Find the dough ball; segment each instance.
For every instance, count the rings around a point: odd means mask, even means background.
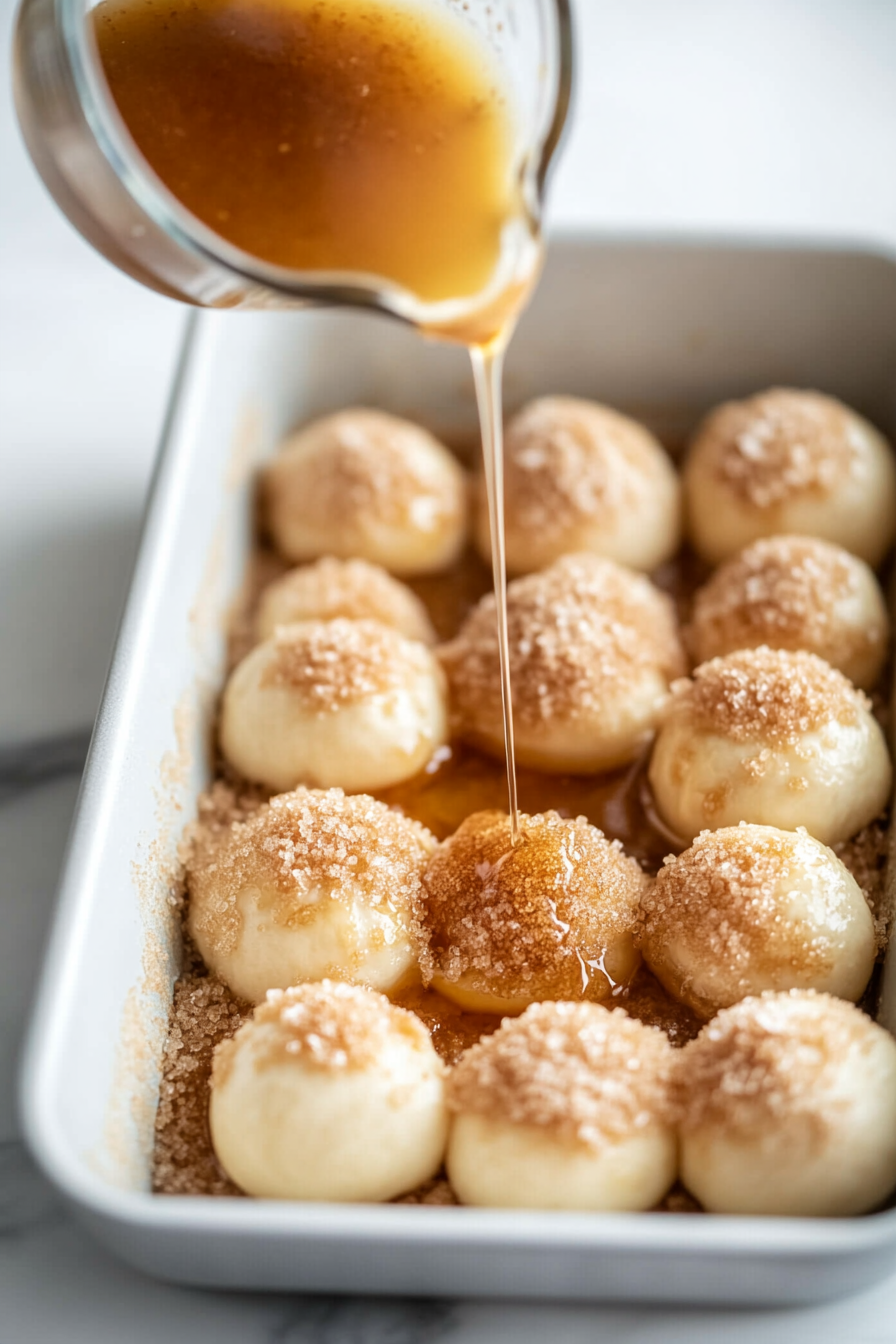
[[[641,960],[633,945],[640,898],[646,879],[637,863],[584,818],[562,819],[556,812],[520,817],[521,840],[512,847],[507,814],[490,811],[473,814],[435,851],[424,873],[419,918],[424,950],[420,961],[425,976],[444,996],[473,1011],[518,1012],[534,1001],[559,998],[601,1000],[628,984]]]
[[[795,990],[749,998],[717,1015],[680,1054],[676,1082],[679,1095],[682,1180],[709,1212],[795,1216],[855,1215],[874,1209],[896,1186],[896,1044],[887,1032],[852,1005],[824,994]]]
[[[513,581],[508,587],[508,621],[516,753],[518,764],[551,773],[594,773],[609,770],[636,758],[650,743],[671,682],[685,668],[672,601],[642,576],[595,555],[581,554],[563,558],[542,572]],[[504,744],[494,595],[481,599],[453,642],[443,647],[441,657],[449,679],[453,709],[462,736],[490,754],[503,759]]]
[[[869,907],[854,878],[834,853],[802,830],[785,832],[766,826],[744,824],[703,834],[681,855],[667,858],[652,887],[644,893],[641,950],[649,967],[669,992],[705,1019],[742,999],[766,991],[811,988],[856,1001],[868,983],[876,957],[875,929]]]
[[[681,535],[681,491],[679,478],[666,451],[648,430],[633,420],[597,403],[558,395],[532,401],[509,422],[505,435],[505,533],[508,571],[521,574],[544,568],[565,554],[588,550],[637,570],[650,571],[676,553]],[[479,485],[476,530],[477,546],[485,559],[491,559],[487,495],[483,484]]]
[[[892,771],[884,737],[867,700],[845,677],[812,653],[775,651],[762,647],[715,659],[694,670],[693,680],[678,683],[655,744],[649,768],[649,779],[658,809],[670,829],[688,840],[704,829],[731,826],[743,820],[790,830],[802,825],[825,845],[851,837],[879,814],[889,799]]]
[[[256,624],[257,638],[263,640],[273,636],[278,626],[313,620],[350,619],[373,619],[397,631],[408,639],[431,645],[437,640],[424,604],[409,588],[392,577],[381,567],[359,559],[343,560],[325,557],[315,563],[292,570],[266,587],[259,602]]]
[[[255,647],[230,675],[223,697],[219,734],[223,755],[242,775],[276,790],[288,790],[301,783],[322,787],[339,787],[351,791],[380,790],[414,776],[448,738],[443,674],[431,651],[375,621],[338,619],[278,627],[272,638]]]
[[[233,1039],[219,1044],[214,1057],[209,1118],[215,1153],[228,1176],[248,1194],[265,1198],[331,1201],[385,1201],[410,1190],[434,1175],[442,1162],[448,1125],[444,1098],[443,1068],[423,1024],[412,1013],[394,1006],[381,994],[327,980],[271,992]]]
[[[857,685],[870,690],[877,682],[886,657],[889,623],[883,595],[874,574],[864,562],[838,546],[811,537],[783,536],[759,539],[721,567],[696,595],[688,642],[698,663],[742,649],[766,645],[774,649],[807,650],[825,659]]]
[[[398,575],[430,573],[451,567],[465,546],[467,524],[467,486],[465,473],[450,451],[418,425],[375,410],[351,409],[319,419],[290,436],[264,473],[263,489],[267,520],[276,546],[290,561],[301,562],[327,555],[364,558]]]
[[[468,1050],[448,1077],[447,1102],[453,1114],[447,1156],[448,1178],[462,1203],[480,1206],[602,1211],[648,1209],[658,1203],[676,1177],[677,1146],[669,1094],[674,1052],[665,1035],[618,1010],[608,1011],[590,1003],[537,1003]]]
[[[839,401],[815,392],[775,388],[744,401],[723,404],[704,421],[692,443],[683,472],[689,538],[700,555],[713,564],[730,557],[759,537],[782,533],[812,535],[836,543],[876,567],[884,558],[896,535],[896,465],[890,445],[871,425]]]
[[[243,822],[234,824],[219,842],[201,847],[188,865],[189,931],[206,965],[238,995],[251,1002],[261,1002],[267,991],[330,976],[388,992],[417,977],[417,949],[411,931],[424,868],[435,843],[425,828],[368,796],[301,789],[274,798]]]

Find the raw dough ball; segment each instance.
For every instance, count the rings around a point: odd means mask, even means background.
[[[464,471],[450,452],[422,427],[379,411],[354,408],[320,419],[293,434],[265,470],[263,485],[269,526],[277,548],[291,561],[300,562],[326,555],[364,558],[400,575],[435,572],[452,566],[464,547],[467,524],[467,485]]]
[[[207,966],[240,997],[258,1003],[268,990],[329,976],[388,991],[417,976],[417,951],[410,932],[424,868],[435,843],[424,827],[365,795],[345,796],[341,790],[317,791],[301,789],[272,799],[245,821],[233,825],[219,842],[200,847],[187,869],[190,933]]]
[[[526,573],[543,568],[565,554],[580,551],[595,552],[637,570],[650,571],[671,557],[678,548],[681,530],[681,491],[679,478],[665,450],[646,428],[618,412],[590,401],[560,396],[541,398],[528,404],[508,424],[505,436],[505,530],[508,571]],[[491,559],[487,498],[483,484],[478,492],[477,545],[485,560]]]
[[[380,994],[327,980],[271,993],[234,1038],[218,1045],[214,1060],[209,1118],[215,1153],[230,1178],[250,1195],[269,1198],[332,1201],[385,1201],[412,1189],[436,1173],[446,1148],[447,1118],[443,1094],[443,1068],[423,1024],[412,1013],[393,1006]]]
[[[231,675],[223,696],[219,740],[226,759],[246,778],[284,791],[301,783],[357,791],[382,789],[414,776],[448,737],[443,675],[431,651],[377,622],[338,619],[278,627],[274,636],[252,650]]]
[[[703,1018],[761,991],[811,987],[854,1001],[862,995],[875,964],[876,946],[873,919],[864,896],[851,874],[834,854],[804,831],[781,831],[770,827],[745,824],[702,834],[686,852],[666,859],[653,887],[643,896],[644,930],[640,946],[647,964],[665,987]]]
[[[267,586],[260,599],[256,623],[257,638],[264,641],[275,633],[277,626],[312,620],[329,620],[340,617],[351,619],[374,619],[412,640],[431,645],[437,641],[424,604],[410,589],[392,577],[381,567],[359,559],[345,560],[326,557],[313,564],[292,570]]]
[[[508,588],[508,619],[516,753],[518,764],[553,773],[598,773],[637,758],[651,740],[672,679],[685,668],[672,601],[645,578],[598,556],[582,554],[561,559],[545,571],[513,581]],[[453,642],[441,650],[461,735],[488,753],[503,759],[504,745],[494,596],[482,598]]]
[[[824,658],[857,685],[869,689],[875,685],[886,657],[889,625],[883,594],[870,567],[840,547],[811,537],[781,536],[759,540],[722,566],[696,595],[692,620],[688,633],[690,647],[698,663],[741,649],[766,645],[775,649],[806,650]]]
[[[676,1178],[677,1148],[669,1092],[674,1052],[665,1035],[618,1010],[608,1011],[592,1004],[537,1003],[468,1050],[448,1078],[448,1105],[453,1113],[446,1164],[452,1185],[462,1203],[480,1206],[578,1210],[643,1210],[656,1205]]]
[[[838,672],[811,653],[760,649],[740,651],[697,667],[692,680],[678,683],[655,744],[648,775],[660,813],[670,829],[688,840],[704,829],[734,825],[741,820],[789,829],[803,826],[826,845],[849,838],[880,813],[890,795],[892,770],[884,737],[865,697]]]
[[[782,532],[818,536],[840,545],[875,567],[884,558],[896,535],[896,465],[890,445],[869,423],[838,401],[815,392],[775,388],[744,401],[722,404],[703,422],[691,446],[683,472],[689,537],[697,551],[712,564],[727,558],[757,538]]]
[[[888,1033],[852,1005],[824,994],[796,990],[750,998],[722,1012],[680,1054],[676,1082],[680,1098],[681,1180],[710,1212],[795,1216],[852,1215],[867,1212],[882,1202],[896,1185],[896,1044]]]
[[[424,874],[418,919],[425,948],[420,962],[425,975],[443,995],[472,1011],[518,1012],[534,1001],[557,998],[602,1000],[629,982],[640,964],[633,937],[645,878],[637,863],[584,818],[564,819],[554,812],[533,816],[520,814],[521,840],[512,846],[508,815],[490,811],[473,814],[436,850]]]

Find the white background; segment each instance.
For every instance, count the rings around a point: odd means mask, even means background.
[[[896,251],[896,0],[578,0],[579,80],[573,128],[552,186],[552,223],[605,229],[849,239]],[[0,133],[0,746],[90,723],[96,708],[128,572],[184,316],[176,305],[146,293],[93,254],[56,211],[26,160],[5,82]],[[764,1313],[456,1305],[436,1308],[306,1303],[298,1299],[218,1296],[155,1285],[117,1266],[70,1224],[22,1157],[13,1104],[14,1060],[77,785],[65,778],[4,803],[0,815],[0,1344],[65,1340],[67,1344],[189,1340],[404,1344],[427,1341],[649,1341],[890,1344],[896,1340],[896,1279],[852,1301],[818,1309]],[[12,0],[0,0],[3,71],[9,66]]]

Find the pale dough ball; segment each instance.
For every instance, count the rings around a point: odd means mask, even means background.
[[[467,481],[463,470],[449,450],[419,425],[376,410],[350,409],[320,419],[293,434],[265,470],[263,484],[267,521],[277,548],[294,563],[327,555],[364,558],[398,575],[435,572],[452,566],[465,545],[467,525]]]
[[[871,976],[876,956],[875,928],[868,904],[856,881],[834,853],[805,832],[745,824],[702,834],[682,855],[669,857],[641,901],[644,918],[641,950],[648,965],[669,992],[704,1018],[749,996],[768,990],[812,988],[854,1001],[860,998]]]
[[[884,737],[866,698],[840,673],[811,653],[761,649],[740,651],[701,665],[690,680],[678,683],[655,743],[648,777],[663,820],[680,837],[688,840],[704,829],[730,826],[744,820],[790,830],[802,825],[825,845],[850,838],[880,813],[890,796],[892,770]]]
[[[382,995],[343,984],[326,981],[272,992],[232,1040],[223,1042],[215,1051],[209,1116],[211,1135],[217,1157],[229,1177],[248,1194],[264,1198],[331,1201],[385,1201],[408,1191],[434,1175],[443,1160],[447,1130],[442,1066],[423,1024],[413,1014],[390,1004]]]
[[[760,539],[722,566],[696,594],[688,641],[697,663],[744,648],[804,649],[825,659],[857,685],[869,690],[876,684],[886,658],[889,623],[883,595],[874,573],[864,562],[838,546],[811,537],[783,536]]]
[[[408,587],[392,577],[381,567],[359,559],[342,560],[325,556],[313,564],[293,569],[267,586],[260,597],[256,621],[256,633],[259,640],[270,638],[279,626],[312,620],[351,619],[373,619],[396,630],[406,638],[430,645],[437,640],[424,604]]]
[[[424,974],[444,996],[472,1011],[518,1012],[534,1001],[557,998],[603,1000],[630,982],[641,960],[633,944],[641,893],[647,881],[637,863],[584,818],[564,819],[554,812],[533,816],[520,814],[521,840],[512,847],[508,815],[492,811],[473,814],[435,851],[425,871],[420,896],[418,922],[423,942],[421,964]]]
[[[642,1210],[656,1206],[677,1176],[677,1146],[669,1094],[674,1052],[665,1035],[618,1010],[608,1011],[592,1004],[537,1003],[468,1050],[448,1077],[447,1098],[453,1115],[446,1163],[451,1184],[462,1203],[482,1206],[566,1210]]]
[[[794,1216],[843,1216],[864,1213],[882,1203],[896,1185],[896,1042],[852,1004],[810,991],[793,991],[747,999],[717,1015],[680,1054],[676,1080],[680,1106],[681,1178],[708,1212]]]
[[[722,404],[703,422],[689,450],[683,473],[689,539],[703,558],[714,564],[732,555],[757,538],[782,533],[816,536],[840,545],[875,567],[884,558],[896,534],[896,464],[890,444],[867,422],[839,401],[815,392],[775,388],[744,401]]]
[[[517,579],[508,586],[508,629],[517,763],[550,773],[594,773],[609,770],[635,758],[649,745],[668,694],[669,682],[685,668],[672,601],[644,577],[596,555],[582,554],[563,558],[542,572]],[[443,647],[440,656],[449,678],[452,706],[461,736],[490,754],[503,758],[504,746],[494,595],[481,599],[453,642]]]
[[[665,449],[646,428],[630,418],[597,403],[571,397],[543,397],[528,404],[507,425],[504,443],[505,477],[505,534],[508,571],[521,574],[544,568],[563,555],[583,550],[602,555],[636,570],[650,571],[673,556],[679,546],[681,531],[681,490],[678,476]],[[490,532],[485,488],[480,484],[476,522],[476,543],[485,560],[490,558]]]
[[[267,991],[329,976],[389,991],[418,978],[417,949],[412,930],[423,870],[435,844],[428,830],[364,794],[345,797],[341,790],[317,791],[302,789],[273,798],[245,821],[234,824],[219,841],[200,846],[187,867],[188,929],[207,967],[243,999],[259,1003]]]
[[[377,622],[339,619],[278,627],[273,637],[254,648],[230,675],[223,697],[219,736],[224,757],[244,776],[279,791],[302,784],[358,791],[383,789],[415,775],[448,737],[443,674],[431,651]]]

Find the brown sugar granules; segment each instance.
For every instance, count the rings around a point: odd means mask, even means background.
[[[395,1204],[425,1206],[458,1206],[458,1201],[449,1182],[445,1176],[441,1175],[432,1178],[410,1193],[398,1197],[390,1202]]]
[[[819,1145],[849,1098],[836,1093],[836,1079],[848,1054],[863,1047],[871,1023],[853,1004],[808,989],[748,998],[718,1014],[677,1056],[672,1095],[682,1129],[689,1132],[708,1124],[734,1138],[752,1136],[786,1125],[809,1147]]]
[[[701,833],[685,853],[667,858],[654,883],[642,895],[643,932],[641,938],[649,963],[655,968],[662,963],[666,948],[676,948],[690,965],[724,972],[747,993],[751,987],[750,970],[755,964],[786,969],[796,976],[822,975],[831,969],[840,945],[824,931],[838,926],[838,913],[850,909],[849,879],[804,829],[786,833],[769,827],[743,825]],[[806,923],[788,919],[782,894],[792,887],[804,891],[810,907],[820,911],[811,941],[806,937]]]
[[[221,953],[234,950],[242,927],[237,897],[249,885],[271,893],[271,917],[287,926],[307,919],[321,899],[339,899],[348,890],[363,889],[368,905],[390,909],[411,908],[419,894],[422,869],[435,844],[425,828],[366,795],[346,795],[340,790],[300,790],[276,796],[256,810],[245,822],[234,823],[226,837],[209,852],[201,850],[186,868],[191,898],[191,926]]]
[[[887,634],[885,615],[880,622],[850,622],[845,613],[858,609],[864,614],[862,599],[867,581],[862,563],[837,546],[812,537],[778,536],[760,539],[720,568],[696,595],[692,621],[686,636],[698,663],[735,649],[768,645],[774,648],[802,649],[822,654],[836,643],[839,666],[883,647]]]
[[[772,389],[744,401],[727,403],[712,412],[699,431],[693,450],[712,453],[719,477],[756,509],[768,509],[802,494],[828,495],[858,467],[860,446],[853,416],[840,402],[815,392]]]
[[[508,627],[514,715],[516,722],[529,727],[599,711],[609,690],[618,689],[645,667],[656,668],[670,680],[685,669],[673,602],[646,579],[596,555],[582,554],[564,557],[545,570],[514,581],[508,586]],[[501,721],[500,682],[494,596],[483,598],[465,622],[457,638],[439,652],[449,679],[457,713],[464,722]]]
[[[257,621],[259,639],[271,636],[277,625],[309,620],[332,620],[338,618],[357,620],[376,620],[424,643],[434,643],[435,637],[425,606],[415,594],[380,567],[359,559],[342,560],[325,556],[316,562],[290,571],[266,587],[260,599]]]
[[[220,1169],[213,1151],[208,1128],[209,1085],[215,1046],[229,1039],[247,1019],[250,1009],[239,1002],[223,984],[211,977],[187,971],[175,984],[168,1036],[162,1058],[159,1102],[155,1125],[155,1147],[153,1157],[152,1190],[167,1194],[237,1195],[241,1193]]]
[[[377,1062],[390,1036],[399,1033],[420,1048],[430,1043],[427,1030],[415,1015],[391,1004],[384,995],[342,982],[324,980],[268,992],[265,1002],[257,1006],[251,1018],[232,1039],[224,1039],[215,1051],[212,1075],[213,1086],[225,1083],[241,1041],[263,1042],[252,1054],[256,1069],[291,1058],[327,1070],[363,1069]]]
[[[674,683],[672,689],[675,698],[670,713],[685,713],[696,728],[724,735],[736,743],[762,741],[774,747],[799,746],[803,736],[833,722],[845,725],[856,724],[861,710],[870,708],[870,702],[844,676],[815,655],[801,651],[774,650],[764,646],[735,652],[704,664],[694,671],[692,679]]]
[[[891,896],[886,887],[887,864],[890,850],[890,817],[888,813],[874,821],[852,838],[832,846],[834,852],[851,874],[863,892],[874,919],[876,943],[880,953],[884,952],[888,944],[893,918]]]
[[[540,546],[548,547],[553,537],[561,541],[576,524],[613,518],[638,498],[639,478],[649,480],[655,475],[657,454],[663,451],[646,429],[612,409],[572,397],[545,397],[529,404],[508,425],[505,437],[505,506],[516,530],[537,535]]]
[[[305,707],[322,716],[350,705],[405,688],[416,678],[430,672],[431,656],[423,646],[405,639],[396,631],[374,620],[338,619],[278,627],[274,636],[274,658],[261,677],[261,686],[285,686],[296,693]]]
[[[267,466],[263,480],[264,495],[269,509],[276,498],[279,508],[288,510],[293,502],[302,516],[327,519],[352,532],[376,533],[378,529],[410,524],[417,530],[436,531],[458,516],[458,498],[445,495],[443,478],[435,476],[428,465],[433,447],[451,461],[440,444],[424,428],[376,410],[356,408],[326,417],[305,428],[285,444],[284,451]],[[462,481],[462,469],[457,465],[457,478]],[[421,443],[428,451],[421,455]]]
[[[521,842],[511,846],[509,817],[500,811],[473,814],[434,854],[425,871],[420,896],[419,923],[423,944],[421,964],[426,978],[437,972],[450,982],[464,978],[467,984],[511,999],[522,994],[543,998],[603,997],[632,974],[636,961],[631,942],[645,877],[637,864],[583,818],[563,820],[555,811],[533,817],[520,815]]]
[[[598,1147],[670,1120],[669,1089],[674,1053],[664,1034],[633,1019],[620,1010],[609,1011],[596,1005],[558,1002],[533,1003],[518,1019],[506,1019],[498,1031],[469,1050],[449,1076],[446,1094],[449,1108],[456,1112],[471,1112],[555,1131],[560,1136]]]

